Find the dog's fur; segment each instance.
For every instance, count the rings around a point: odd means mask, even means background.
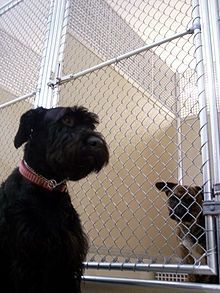
[[[17,167],[2,185],[0,191],[0,293],[69,293],[80,292],[80,284],[83,267],[82,263],[85,259],[88,247],[87,238],[83,231],[79,217],[72,205],[68,192],[61,192],[56,189],[50,191],[29,181],[21,175]],[[52,109],[37,108],[29,111],[22,115],[19,128],[14,141],[16,149],[25,143],[24,154],[24,159],[35,172],[48,179],[54,179],[58,182],[65,180],[79,180],[92,172],[97,172],[108,163],[109,155],[107,144],[101,134],[95,131],[95,127],[98,122],[98,116],[83,107],[73,106],[75,107],[60,107]]]
[[[168,196],[167,202],[169,213],[170,218],[174,220],[178,223],[177,230],[177,237],[180,242],[180,251],[182,259],[185,264],[194,264],[199,262],[204,263],[206,260],[205,254],[206,248],[205,223],[204,217],[202,213],[203,193],[201,186],[184,186],[171,182],[157,182],[156,185],[157,189],[164,192]],[[195,275],[189,274],[188,280],[192,282],[217,283],[217,276],[199,275]]]

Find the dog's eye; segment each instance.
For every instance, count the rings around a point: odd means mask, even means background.
[[[62,123],[67,126],[69,127],[73,127],[75,122],[73,117],[71,116],[64,116],[62,119]]]

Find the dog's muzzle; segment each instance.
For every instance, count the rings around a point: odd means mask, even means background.
[[[96,171],[99,172],[103,166],[108,164],[109,158],[109,153],[108,148],[106,144],[104,139],[101,137],[92,135],[88,137],[86,143],[86,153],[87,157],[91,163],[91,167],[93,164],[95,172]]]

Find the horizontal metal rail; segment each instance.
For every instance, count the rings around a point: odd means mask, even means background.
[[[20,3],[24,1],[22,0],[12,0],[4,4],[0,7],[0,16],[7,12],[13,8]]]
[[[190,288],[194,293],[195,291],[196,290],[200,290],[196,292],[210,292],[208,293],[215,292],[220,292],[220,285],[216,284],[206,284],[202,283],[202,284],[197,283],[181,282],[162,281],[152,280],[145,280],[139,279],[121,278],[109,277],[93,276],[86,275],[82,277],[82,280],[85,281],[96,283],[112,284],[117,285],[127,285],[140,286],[156,288],[167,288],[175,290],[180,288],[185,289],[187,289],[187,292],[190,292]],[[170,291],[173,292],[175,291]]]
[[[133,56],[140,53],[151,49],[155,47],[171,41],[189,34],[193,34],[195,28],[191,28],[181,33],[176,34],[172,36],[159,41],[153,43],[149,45],[144,46],[128,52],[103,62],[99,64],[89,68],[81,71],[77,73],[72,73],[68,75],[64,76],[60,78],[58,76],[55,81],[53,80],[49,81],[48,86],[49,86],[53,87],[57,85],[61,85],[68,82],[72,80],[74,80],[87,74],[103,68]]]
[[[36,95],[36,94],[35,90],[34,92],[27,94],[23,96],[21,96],[12,100],[13,101],[9,101],[2,104],[0,104],[0,109],[3,109],[4,108],[12,105],[23,100],[30,98],[35,95]]]
[[[220,288],[220,285],[214,284],[202,284],[196,283],[182,282],[160,281],[135,279],[123,278],[106,277],[96,276],[84,276],[83,275],[82,280],[91,282],[108,284],[121,285],[132,285],[136,286],[153,287],[153,288],[158,287],[174,289],[178,289],[180,288],[190,290],[190,289],[195,290],[201,290],[198,292],[219,292]]]
[[[84,262],[84,267],[87,269],[97,269],[110,270],[131,271],[158,272],[182,273],[186,273],[201,274],[212,275],[216,273],[213,269],[206,265],[198,265],[176,264],[156,264],[124,263],[115,262],[110,263],[106,262]]]

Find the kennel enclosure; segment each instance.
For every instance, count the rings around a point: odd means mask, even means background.
[[[99,130],[104,133],[110,149],[110,163],[100,174],[91,176],[79,182],[69,185],[74,206],[79,213],[86,232],[90,240],[90,249],[85,266],[88,279],[101,274],[103,278],[122,276],[130,279],[167,281],[171,280],[186,281],[188,273],[199,274],[216,274],[219,266],[219,213],[218,209],[220,178],[218,162],[220,157],[219,130],[218,122],[219,114],[219,77],[220,63],[218,51],[219,45],[219,1],[192,0],[155,0],[117,0],[18,0],[6,2],[0,0],[0,36],[1,40],[0,53],[1,57],[0,84],[1,153],[0,158],[2,168],[1,175],[2,180],[16,167],[22,155],[22,151],[14,149],[12,143],[21,114],[28,109],[39,106],[50,107],[61,106],[84,105],[99,115],[100,121]],[[204,210],[206,221],[206,230],[207,248],[200,259],[195,258],[193,264],[184,264],[180,257],[180,243],[176,236],[176,223],[169,218],[166,197],[155,189],[156,181],[170,181],[186,185],[201,185],[204,190]]]

